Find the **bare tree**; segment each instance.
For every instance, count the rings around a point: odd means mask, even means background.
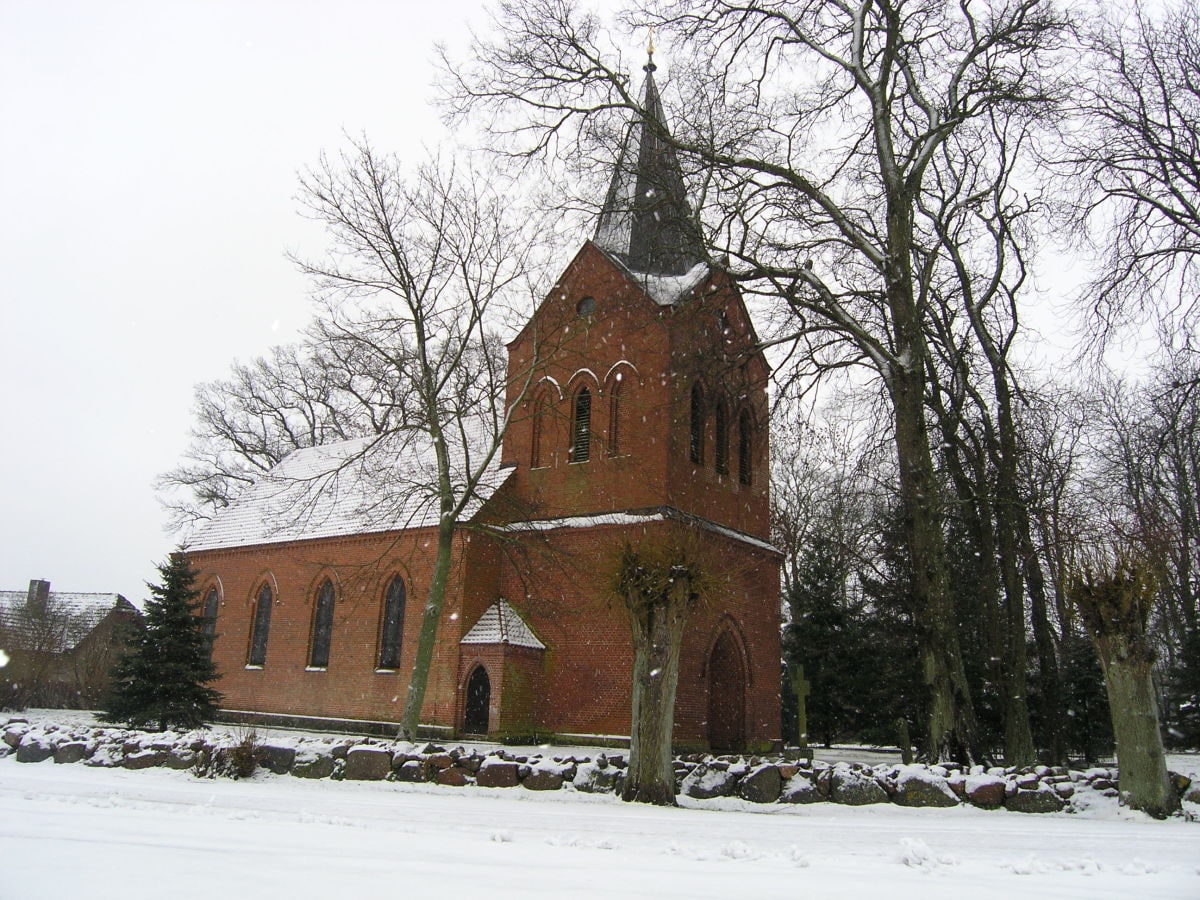
[[[182,464],[158,477],[156,487],[171,516],[170,526],[179,530],[208,519],[214,512],[230,504],[249,485],[254,483],[292,451],[350,438],[382,434],[388,428],[394,386],[372,377],[380,373],[337,356],[334,348],[324,347],[319,338],[309,334],[301,343],[275,347],[267,355],[245,363],[235,363],[230,377],[202,384],[196,387],[190,443]]]
[[[527,221],[515,225],[511,201],[492,178],[448,165],[428,164],[406,179],[397,158],[377,155],[364,140],[335,160],[327,158],[301,177],[301,200],[307,212],[326,227],[332,245],[325,261],[296,260],[314,280],[322,308],[313,335],[341,378],[341,390],[360,377],[367,408],[386,407],[371,423],[381,434],[363,453],[421,447],[425,458],[420,473],[398,472],[390,465],[371,466],[378,478],[381,501],[420,506],[436,512],[437,548],[399,733],[408,740],[416,737],[457,536],[486,492],[513,406],[504,404],[510,378],[517,383],[510,395],[521,399],[530,372],[507,372],[496,329],[509,303],[523,304],[526,314],[533,295],[537,243]],[[378,385],[389,384],[385,399],[377,396]]]
[[[976,549],[984,605],[991,613],[992,658],[1000,690],[1006,763],[1027,766],[1036,760],[1027,701],[1027,590],[1036,606],[1034,620],[1043,627],[1044,585],[1030,564],[1030,511],[1019,480],[1021,446],[1017,414],[1025,400],[1012,359],[1022,333],[1021,308],[1033,241],[1042,232],[1048,206],[1026,178],[1033,162],[1029,147],[1038,141],[1040,122],[995,113],[965,124],[944,142],[918,205],[936,240],[919,269],[919,289],[927,293],[933,334],[930,378],[932,402],[943,438],[943,455],[955,484],[959,508]],[[1044,627],[1037,645],[1043,678],[1052,696],[1057,693],[1056,657]]]
[[[528,317],[545,263],[542,236],[521,212],[500,175],[436,160],[407,173],[397,157],[377,154],[364,138],[336,157],[325,157],[301,177],[300,199],[306,213],[325,226],[331,243],[326,259],[294,259],[315,284],[319,310],[300,341],[247,364],[235,364],[232,376],[197,388],[193,440],[184,464],[159,478],[177,525],[208,518],[273,469],[291,451],[356,438],[361,440],[339,456],[336,469],[287,488],[290,519],[321,508],[323,494],[336,489],[339,472],[353,467],[355,480],[369,479],[371,514],[381,521],[433,521],[437,533],[436,556],[401,724],[403,735],[415,738],[457,537],[492,490],[504,433],[537,357],[523,371],[507,372],[501,331]]]
[[[1138,3],[1108,4],[1093,25],[1089,43],[1095,68],[1078,96],[1077,117],[1068,120],[1066,156],[1057,165],[1072,178],[1072,190],[1083,192],[1076,208],[1077,222],[1089,232],[1102,251],[1103,264],[1083,297],[1093,315],[1097,337],[1102,346],[1113,327],[1139,324],[1147,318],[1158,319],[1171,343],[1194,341],[1200,273],[1200,19],[1200,8],[1187,0],[1173,0],[1159,7]]]
[[[1042,56],[1053,50],[1065,24],[1052,5],[1036,0],[1011,0],[982,8],[926,2],[748,2],[683,0],[663,3],[649,20],[675,41],[673,76],[687,99],[675,137],[663,134],[702,173],[718,250],[727,252],[739,277],[785,304],[791,315],[790,337],[828,347],[831,339],[879,373],[890,401],[906,529],[924,632],[924,668],[932,699],[928,749],[933,758],[966,758],[973,754],[974,716],[964,677],[948,583],[925,408],[927,322],[914,271],[924,237],[918,204],[934,162],[948,137],[980,117],[1022,113],[1045,106],[1051,95]],[[502,4],[496,41],[479,42],[474,64],[452,71],[452,101],[460,112],[492,110],[495,128],[513,139],[512,152],[538,155],[569,143],[616,107],[635,111],[653,128],[612,56],[602,50],[599,24],[563,0],[538,0],[529,4]]]

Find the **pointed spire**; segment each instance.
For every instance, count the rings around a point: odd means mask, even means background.
[[[596,244],[616,257],[634,272],[657,275],[683,275],[706,258],[703,242],[686,198],[681,170],[675,150],[665,139],[668,132],[665,116],[655,79],[653,34],[650,39],[642,106],[646,117],[636,116],[629,124],[594,238]]]

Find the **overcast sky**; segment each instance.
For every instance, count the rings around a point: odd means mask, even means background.
[[[226,375],[235,359],[248,360],[295,336],[311,315],[307,284],[284,256],[289,249],[313,257],[325,246],[320,231],[296,212],[297,172],[347,145],[345,135],[367,134],[376,148],[416,161],[446,137],[432,108],[435,41],[465,51],[471,27],[486,28],[484,0],[343,0],[313,3],[296,0],[75,0],[0,0],[0,336],[0,589],[23,589],[31,578],[46,578],[60,591],[119,591],[134,600],[145,597],[144,583],[174,544],[152,486],[155,476],[177,465],[187,444],[194,385]],[[1060,322],[1043,328],[1043,338],[1071,343]]]
[[[249,359],[292,337],[311,315],[306,282],[283,256],[289,248],[317,252],[324,244],[314,226],[297,215],[296,172],[345,145],[344,132],[368,135],[377,148],[413,158],[442,139],[438,117],[429,109],[435,40],[465,47],[468,23],[483,24],[482,0],[290,2],[0,0],[0,302],[3,343],[0,367],[0,589],[23,589],[31,578],[47,578],[56,590],[115,591],[140,600],[154,566],[173,546],[151,484],[156,475],[176,464],[186,446],[194,384],[226,375],[234,358]]]

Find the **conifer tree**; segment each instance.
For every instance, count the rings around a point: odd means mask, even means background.
[[[111,694],[104,717],[107,721],[125,723],[136,728],[192,728],[201,726],[215,715],[222,695],[206,685],[218,678],[211,656],[211,641],[203,631],[204,619],[196,610],[197,592],[193,587],[195,575],[184,553],[175,552],[158,569],[162,583],[148,585],[153,596],[146,606],[143,623],[129,637],[126,650],[112,670]]]

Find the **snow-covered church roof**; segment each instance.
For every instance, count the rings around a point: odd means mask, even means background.
[[[426,432],[415,430],[295,450],[194,534],[186,549],[198,551],[393,531],[436,525],[439,513],[436,461],[431,440]],[[451,449],[452,480],[460,497],[471,471],[479,467],[490,441],[481,423],[466,428],[466,441]],[[474,495],[464,509],[463,518],[471,518],[511,473],[512,468],[500,465],[498,451],[485,467]]]
[[[461,640],[460,644],[507,644],[513,646],[544,650],[545,646],[533,633],[525,622],[506,600],[500,599],[485,611],[476,623]]]

